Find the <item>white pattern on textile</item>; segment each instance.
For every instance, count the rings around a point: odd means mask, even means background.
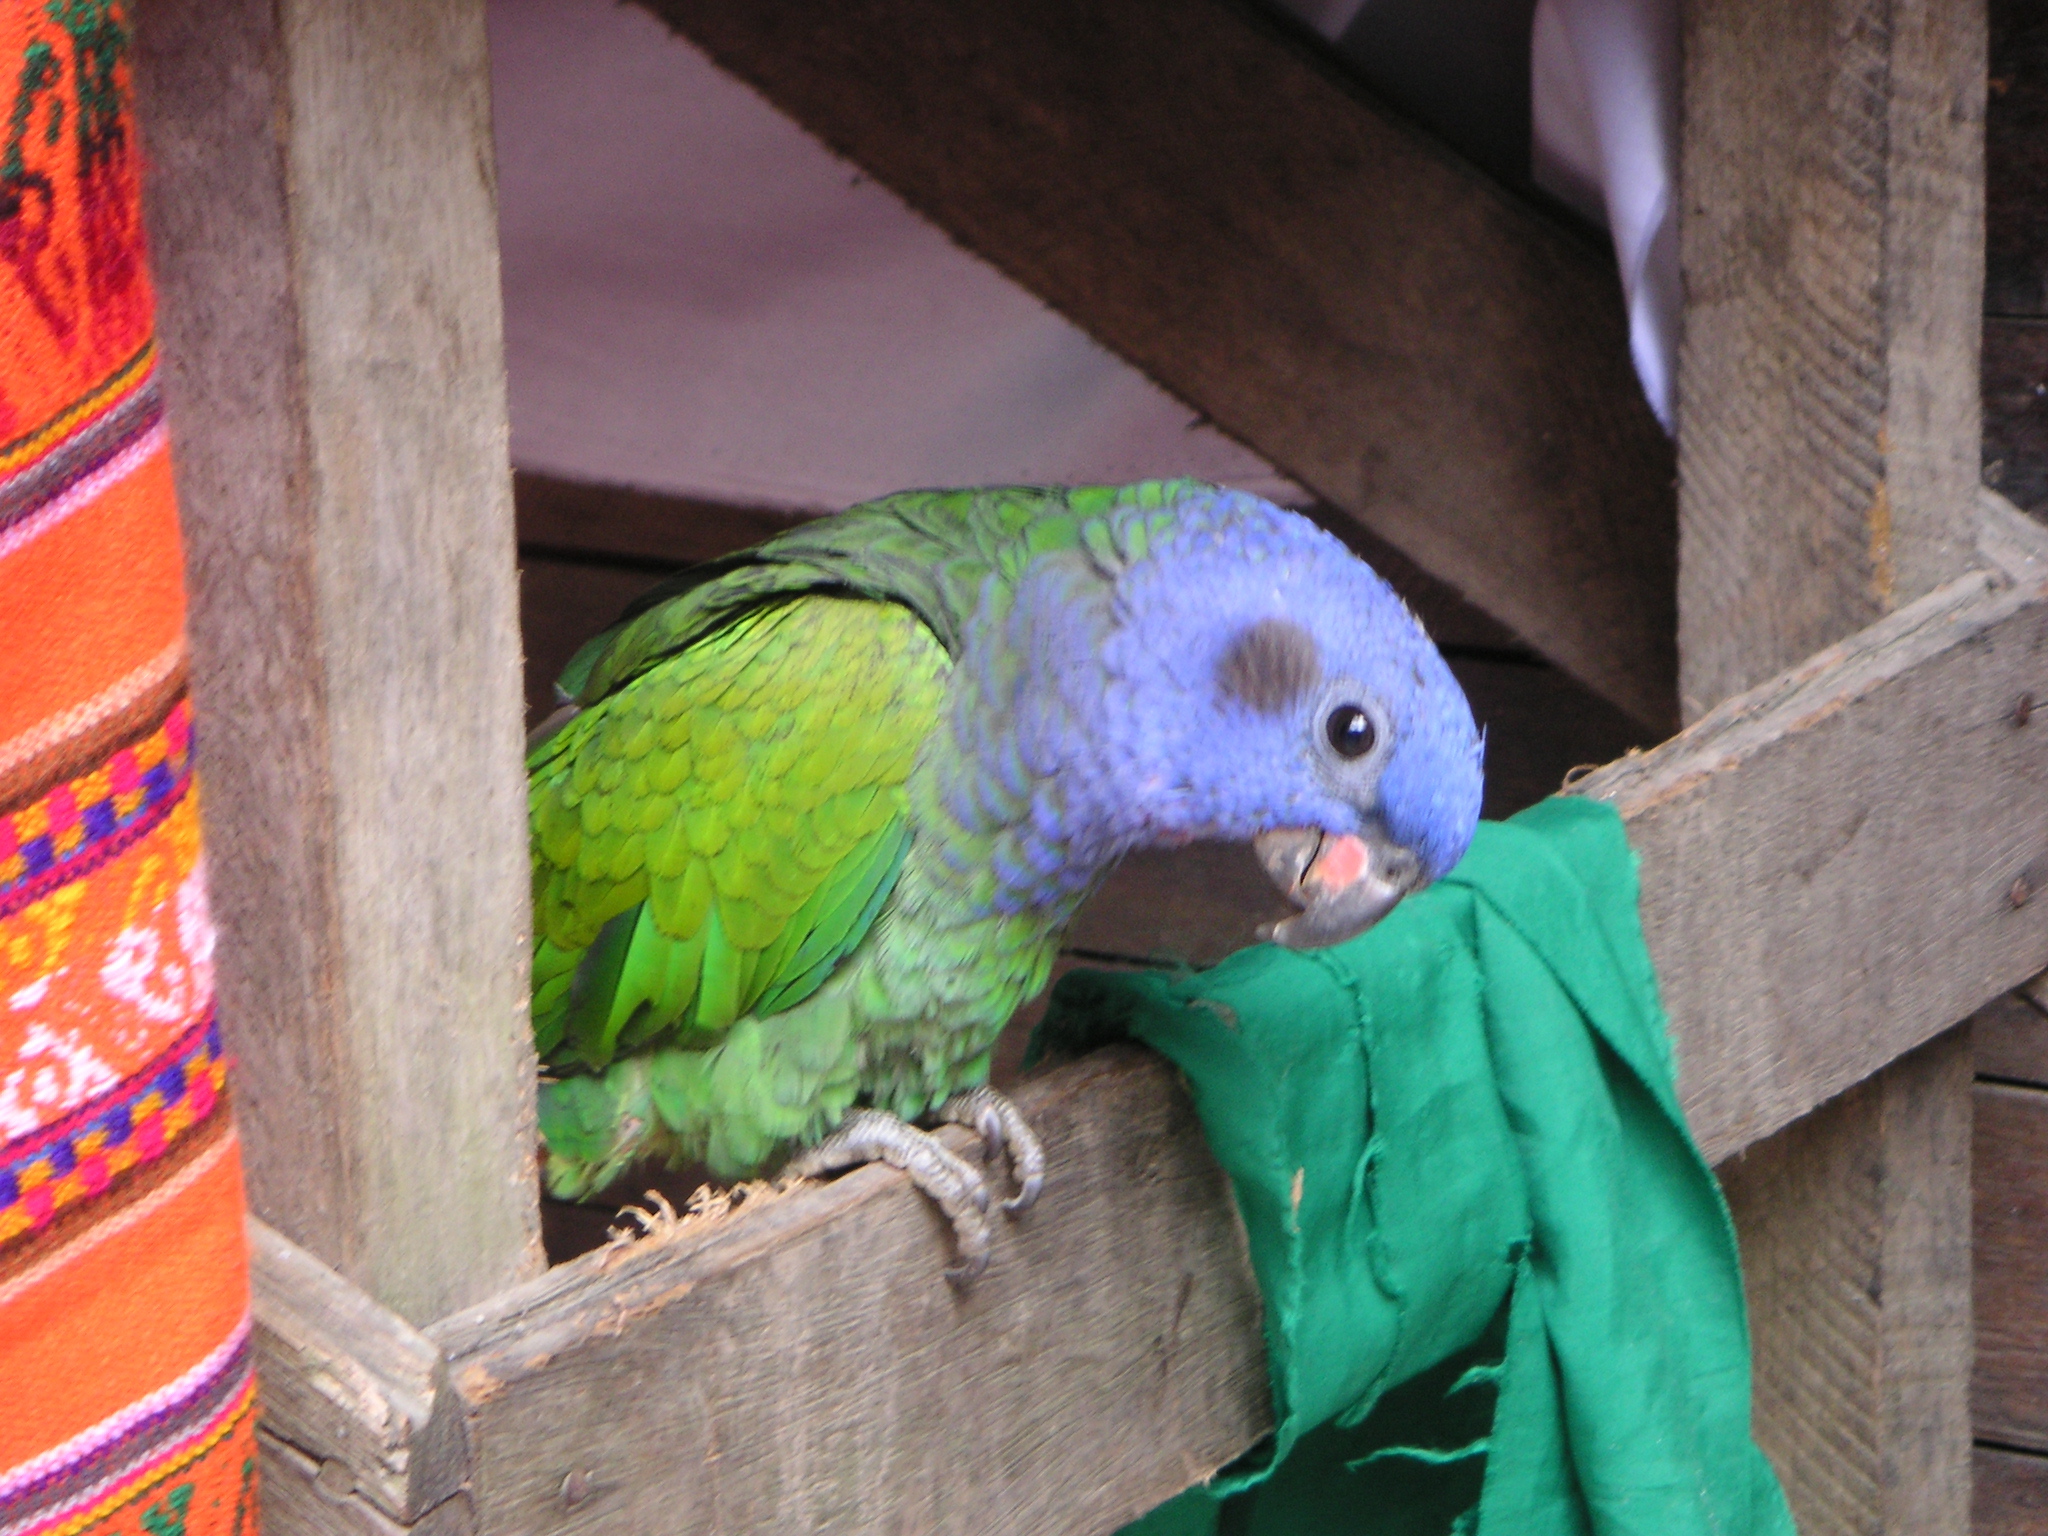
[[[17,1054],[17,1064],[0,1078],[0,1142],[26,1135],[80,1103],[117,1085],[120,1077],[86,1045],[78,1031],[58,1031],[43,1023],[31,1024]]]

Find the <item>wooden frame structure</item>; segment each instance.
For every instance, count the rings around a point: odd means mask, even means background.
[[[1958,1021],[2047,966],[2048,770],[2031,701],[2048,698],[2048,535],[1975,483],[1984,29],[1981,0],[1688,0],[1684,145],[1686,318],[1676,470],[1629,377],[1612,276],[1596,246],[1508,196],[1373,102],[1288,32],[1225,0],[857,0],[646,0],[650,7],[929,215],[1640,719],[1685,730],[1578,783],[1627,818],[1694,1133],[1722,1167],[1743,1236],[1757,1337],[1757,1424],[1806,1530],[1961,1536],[1969,1512],[1969,1047]],[[1109,1052],[1036,1079],[1021,1094],[1057,1158],[1059,1186],[965,1299],[938,1281],[934,1216],[897,1176],[875,1168],[543,1270],[536,1239],[516,636],[482,0],[137,0],[136,52],[168,396],[188,538],[223,1000],[249,1148],[269,1529],[373,1533],[807,1529],[1111,1530],[1245,1450],[1269,1422],[1256,1296],[1229,1196],[1170,1073],[1138,1052]]]

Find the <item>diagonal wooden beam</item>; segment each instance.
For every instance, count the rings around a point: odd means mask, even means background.
[[[1225,0],[993,0],[965,7],[938,0],[643,0],[651,10],[926,215],[1162,384],[1416,560],[1597,691],[1661,731],[1675,723],[1674,459],[1631,374],[1618,282],[1603,246],[1515,198],[1396,117],[1280,24]]]

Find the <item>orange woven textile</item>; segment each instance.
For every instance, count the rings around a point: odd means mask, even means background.
[[[0,1536],[256,1536],[254,1412],[241,1172],[213,1003],[212,950],[186,688],[182,562],[167,441],[158,398],[123,9],[109,0],[0,0],[0,88],[13,87],[0,138]]]

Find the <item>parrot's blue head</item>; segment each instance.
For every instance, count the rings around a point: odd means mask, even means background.
[[[1404,895],[1448,873],[1469,847],[1481,808],[1483,743],[1462,690],[1421,625],[1387,583],[1332,536],[1301,517],[1247,494],[1205,489],[1185,497],[1115,583],[1099,731],[1138,841],[1204,838],[1253,842],[1269,874],[1304,911],[1277,927],[1273,937],[1295,947],[1328,944],[1368,928]]]

